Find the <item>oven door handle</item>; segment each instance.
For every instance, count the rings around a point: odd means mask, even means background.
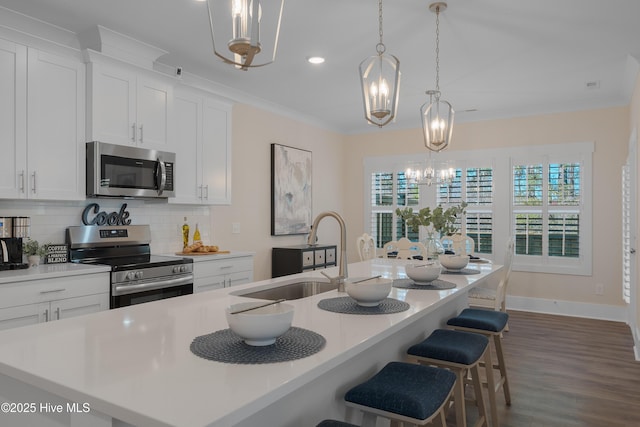
[[[178,277],[165,280],[155,280],[145,283],[141,283],[133,285],[114,285],[112,291],[112,296],[118,296],[151,290],[155,290],[169,287],[193,284],[193,275]]]

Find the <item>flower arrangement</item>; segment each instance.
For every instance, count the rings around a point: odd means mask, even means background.
[[[25,242],[23,242],[23,253],[28,256],[45,256],[47,252],[48,244],[40,245],[38,241],[29,239]]]
[[[459,230],[455,225],[455,221],[458,215],[465,213],[467,202],[463,202],[459,205],[443,209],[442,205],[432,209],[428,207],[423,208],[415,212],[409,207],[402,209],[396,209],[396,214],[406,222],[407,226],[411,227],[414,231],[418,231],[420,226],[431,227],[431,232],[435,231],[442,236],[455,234]]]

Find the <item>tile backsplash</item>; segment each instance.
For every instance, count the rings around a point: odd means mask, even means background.
[[[114,199],[88,199],[84,201],[73,202],[4,200],[0,200],[0,217],[24,216],[31,218],[31,238],[37,240],[41,243],[65,243],[65,231],[68,226],[82,225],[82,213],[86,206],[93,202],[99,204],[100,210],[108,213],[120,210],[123,203],[127,203],[127,210],[130,214],[131,225],[150,224],[152,237],[151,252],[157,254],[172,254],[182,249],[182,225],[186,215],[192,236],[197,222],[203,241],[210,241],[211,209],[207,206],[177,205],[169,204],[165,201],[153,201]]]

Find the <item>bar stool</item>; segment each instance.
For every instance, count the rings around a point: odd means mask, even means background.
[[[332,420],[323,420],[323,421],[319,423],[316,427],[357,427],[359,426],[353,424],[340,421]]]
[[[495,426],[499,426],[495,396],[501,386],[502,387],[507,406],[511,404],[510,392],[505,361],[502,345],[502,335],[507,325],[509,316],[505,312],[481,309],[466,308],[457,316],[448,320],[447,324],[457,330],[478,333],[486,336],[493,341],[496,350],[497,360],[497,364],[490,365],[492,369],[487,369],[487,385],[489,392],[492,419]],[[500,374],[498,381],[495,381],[493,373],[494,368],[498,370]]]
[[[375,426],[376,418],[380,416],[389,419],[393,422],[407,422],[416,425],[423,425],[436,421],[444,427],[446,423],[445,409],[452,393],[456,378],[454,373],[445,369],[403,362],[390,362],[370,379],[350,389],[345,396],[346,405],[362,410],[364,414],[362,423],[363,427]]]
[[[454,387],[454,401],[456,412],[456,427],[466,427],[465,383],[468,373],[471,372],[471,381],[474,387],[475,398],[474,403],[478,407],[479,417],[475,426],[488,426],[488,420],[485,406],[479,369],[480,362],[484,360],[486,366],[492,366],[489,345],[488,337],[479,334],[452,330],[439,329],[434,331],[430,336],[421,342],[410,347],[407,351],[408,355],[419,363],[450,369],[456,376],[456,383]]]

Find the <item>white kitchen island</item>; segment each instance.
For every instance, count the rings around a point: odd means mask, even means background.
[[[326,346],[318,353],[296,361],[268,364],[244,365],[214,362],[195,356],[188,348],[195,337],[227,328],[224,309],[231,304],[248,299],[234,294],[246,289],[270,287],[295,278],[313,277],[323,279],[318,271],[289,276],[108,311],[81,317],[0,332],[0,400],[3,404],[0,425],[23,426],[117,426],[131,424],[139,426],[193,426],[290,427],[313,426],[322,419],[331,417],[358,423],[361,415],[344,407],[342,397],[347,389],[367,378],[391,360],[402,360],[407,347],[426,336],[466,306],[466,294],[469,288],[497,273],[502,266],[488,264],[469,265],[482,273],[471,275],[441,275],[441,279],[456,283],[456,288],[442,291],[393,289],[390,297],[410,303],[410,309],[400,313],[380,315],[337,314],[319,309],[316,304],[322,299],[345,295],[333,291],[287,302],[295,306],[293,325],[320,333],[326,340]],[[379,274],[391,278],[404,278],[404,260],[376,259],[349,265],[349,277],[367,277]],[[338,274],[335,268],[325,271],[332,275]]]

